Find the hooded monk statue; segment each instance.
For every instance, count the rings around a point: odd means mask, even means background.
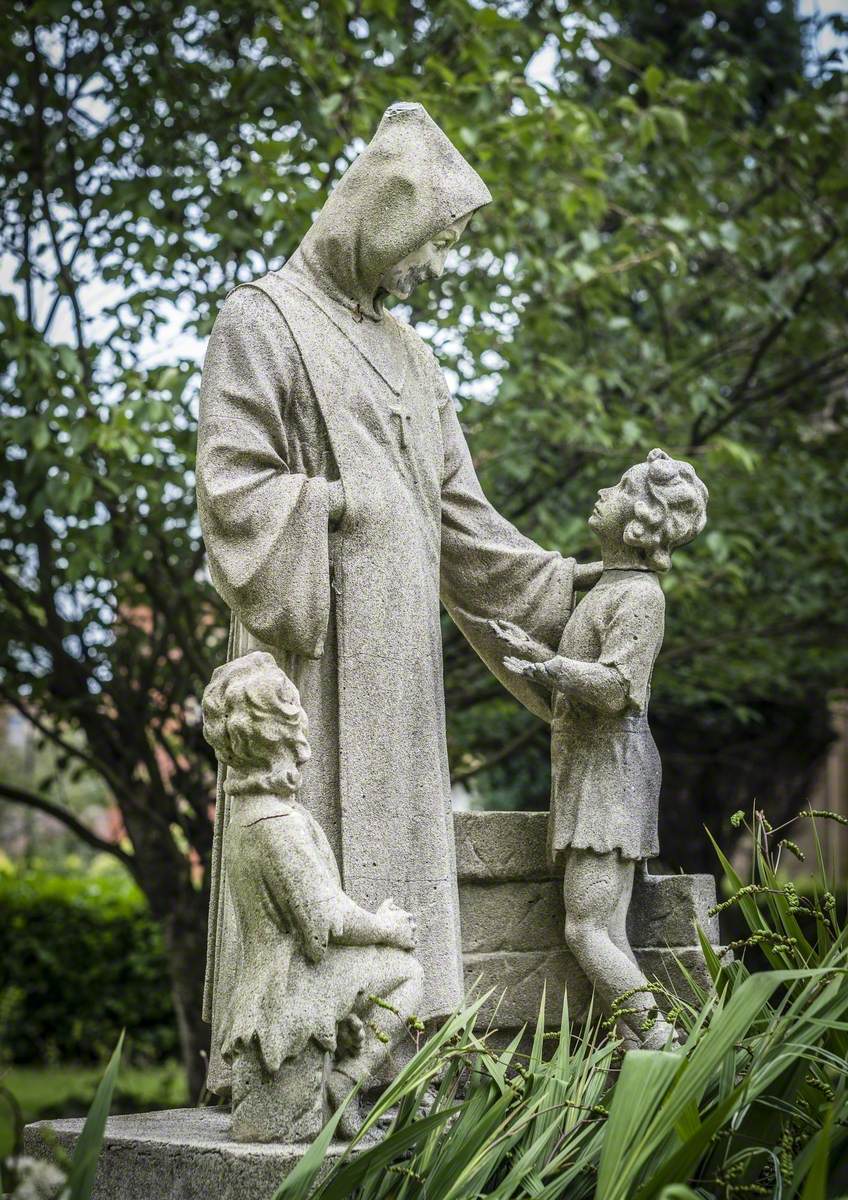
[[[296,252],[282,269],[232,291],[215,322],[203,370],[197,467],[199,509],[213,581],[232,612],[229,658],[260,650],[269,652],[297,687],[311,726],[312,762],[299,799],[325,833],[352,901],[373,912],[387,895],[415,917],[425,987],[420,1017],[439,1018],[463,1000],[461,949],[444,713],[440,600],[477,652],[523,703],[543,717],[550,715],[531,682],[507,671],[491,621],[510,620],[544,644],[556,644],[574,585],[575,562],[534,545],[493,509],[480,488],[454,405],[433,354],[411,327],[383,309],[384,296],[406,297],[418,281],[441,274],[445,256],[473,213],[492,199],[484,184],[420,104],[390,106],[371,141],[338,183]],[[228,1068],[220,1053],[221,1033],[241,956],[228,894],[224,831],[229,817],[223,779],[218,783],[205,1015],[212,1025],[209,1089],[223,1094],[229,1089]]]

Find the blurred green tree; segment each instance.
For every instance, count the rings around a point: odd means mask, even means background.
[[[846,87],[832,62],[799,76],[801,30],[785,6],[757,5],[779,72],[759,59],[760,26],[722,28],[717,6],[695,5],[671,41],[661,35],[661,4],[519,2],[311,3],[40,0],[10,5],[1,36],[0,159],[4,262],[14,264],[14,283],[0,303],[0,370],[6,479],[0,514],[0,593],[7,643],[0,653],[0,694],[66,754],[70,768],[102,777],[123,814],[126,842],[111,848],[44,789],[0,785],[0,796],[54,813],[95,846],[115,852],[139,882],[163,927],[186,1062],[195,1089],[202,1079],[200,993],[204,953],[213,761],[198,729],[196,698],[224,652],[225,614],[206,578],[192,494],[197,358],[162,345],[178,325],[202,339],[233,284],[279,265],[302,238],[318,205],[392,100],[420,99],[488,181],[496,202],[474,222],[453,273],[409,310],[449,370],[484,488],[526,533],[570,553],[592,553],[584,523],[595,490],[656,444],[694,458],[713,495],[710,532],[683,555],[671,579],[667,649],[656,679],[656,719],[669,764],[667,855],[695,866],[685,844],[694,820],[739,807],[737,791],[773,784],[776,748],[786,802],[801,788],[827,734],[822,698],[844,674],[844,469],[848,332],[845,319]],[[450,750],[455,772],[496,803],[542,804],[547,791],[546,732],[504,695],[452,628],[444,631]]]

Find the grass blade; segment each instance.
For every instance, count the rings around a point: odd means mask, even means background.
[[[82,1130],[74,1148],[68,1175],[66,1194],[69,1200],[89,1200],[93,1185],[107,1120],[118,1075],[124,1039],[122,1032],[91,1105]]]

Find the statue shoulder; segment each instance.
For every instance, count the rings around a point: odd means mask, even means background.
[[[631,613],[638,614],[643,618],[652,618],[660,620],[664,617],[666,603],[664,593],[655,572],[633,571],[621,575],[613,587],[606,589],[604,597],[606,607],[612,615],[618,613]]]
[[[420,363],[423,371],[432,381],[436,397],[437,406],[441,411],[451,400],[451,393],[440,364],[432,348],[406,320],[391,313],[391,318],[395,323],[412,357]]]
[[[219,309],[214,323],[213,334],[218,337],[252,332],[279,319],[272,299],[261,285],[262,281],[258,281],[240,285],[228,293]]]
[[[270,362],[284,361],[289,369],[295,366],[298,359],[296,343],[288,320],[298,304],[298,294],[294,289],[279,284],[272,273],[252,281],[239,285],[228,294],[221,306],[215,320],[209,345],[231,355],[242,355],[247,352]]]
[[[229,319],[267,317],[274,311],[282,315],[288,310],[298,307],[304,299],[296,289],[286,284],[284,279],[278,272],[270,272],[265,275],[238,285],[228,293],[220,311],[220,316],[225,316]]]

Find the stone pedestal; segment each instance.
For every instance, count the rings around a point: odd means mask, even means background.
[[[91,1200],[270,1200],[283,1178],[296,1166],[306,1148],[304,1144],[268,1143],[237,1143],[229,1135],[230,1115],[224,1108],[163,1111],[109,1118]],[[46,1126],[51,1127],[58,1143],[70,1152],[84,1123],[79,1119],[36,1123],[25,1129],[25,1153],[38,1157],[52,1156],[40,1132]],[[329,1158],[338,1156],[346,1148],[339,1142],[330,1147]]]
[[[570,1015],[579,1020],[591,998],[587,982],[565,947],[561,878],[545,861],[547,813],[460,813],[454,817],[466,987],[494,988],[494,995],[481,1014],[481,1023],[488,1024],[497,1003],[496,1027],[503,1036],[535,1022],[544,986],[547,994],[547,1024],[557,1027],[564,994],[568,995]],[[235,1142],[227,1109],[218,1108],[111,1117],[109,1121],[92,1200],[267,1200],[304,1153],[304,1144]],[[713,876],[637,876],[628,921],[630,941],[645,974],[686,996],[689,988],[683,970],[708,989],[709,979],[695,933],[697,923],[715,945],[719,940],[718,921],[707,914],[716,897]],[[70,1150],[82,1126],[80,1119],[50,1122],[60,1143]],[[37,1124],[25,1130],[26,1152],[40,1157],[48,1153]],[[343,1144],[334,1144],[330,1157],[343,1153]],[[314,1127],[314,1114],[306,1114],[307,1124]],[[293,1124],[304,1114],[291,1113]]]
[[[542,812],[457,813],[454,817],[466,990],[476,982],[479,990],[494,989],[492,998],[481,1011],[481,1021],[487,1025],[497,1005],[496,1027],[505,1033],[535,1022],[544,986],[546,990],[546,1021],[556,1027],[566,992],[571,1018],[579,1020],[586,1012],[590,998],[589,984],[565,946],[561,872],[549,866],[546,856],[547,814]],[[719,942],[718,920],[707,913],[716,900],[715,881],[711,875],[651,876],[637,871],[628,918],[628,933],[636,958],[649,981],[655,979],[685,999],[693,997],[686,974],[707,990],[711,983],[696,934],[698,924],[713,945]]]

